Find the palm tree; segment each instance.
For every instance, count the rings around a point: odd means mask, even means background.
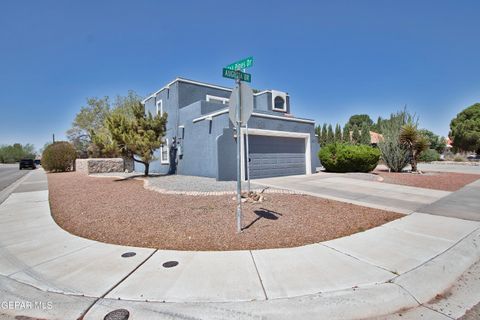
[[[399,138],[400,143],[406,147],[409,152],[410,159],[410,163],[412,168],[412,172],[417,172],[417,166],[418,158],[421,152],[425,150],[429,147],[429,143],[426,137],[419,133],[419,132],[415,124],[407,123],[401,127]]]

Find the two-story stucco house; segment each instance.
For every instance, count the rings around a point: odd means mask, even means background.
[[[160,173],[175,173],[185,175],[212,177],[218,180],[236,180],[236,136],[235,127],[230,121],[228,111],[228,101],[233,89],[181,78],[177,78],[143,100],[145,109],[153,113],[168,112],[167,129],[164,144],[154,155],[159,159],[151,163],[150,171]],[[294,117],[291,112],[289,94],[274,90],[266,90],[254,94],[254,111],[248,122],[250,171],[250,178],[259,178],[312,173],[319,164],[317,154],[319,147],[315,136],[313,120]],[[246,162],[248,158],[245,152],[245,130],[242,128],[242,177],[246,180]],[[143,171],[141,165],[135,164],[135,171]]]

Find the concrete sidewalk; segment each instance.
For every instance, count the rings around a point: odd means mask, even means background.
[[[366,318],[390,314],[400,309],[416,307],[429,301],[448,288],[480,258],[480,223],[420,213],[415,213],[380,227],[339,239],[295,248],[247,251],[213,252],[197,252],[136,248],[102,243],[74,236],[58,227],[51,217],[47,190],[13,193],[0,207],[0,294],[5,301],[35,301],[54,302],[51,309],[2,309],[0,314],[55,319],[75,319],[86,313],[85,319],[103,319],[108,312],[118,308],[127,308],[135,319],[157,318],[161,319],[182,318],[218,319],[225,318],[248,319],[289,319],[293,318],[314,319],[323,318],[336,319]],[[46,178],[39,170],[35,182]],[[121,255],[131,252],[136,254],[127,258]]]
[[[370,181],[351,178],[347,175],[342,175],[327,173],[319,173],[321,174],[290,176],[251,180],[258,184],[283,189],[287,189],[311,195],[354,204],[397,212],[407,214],[409,214],[450,194],[451,192],[384,183],[375,181]]]
[[[480,180],[478,180],[447,196],[435,202],[420,209],[423,212],[432,214],[452,217],[462,219],[480,221]]]

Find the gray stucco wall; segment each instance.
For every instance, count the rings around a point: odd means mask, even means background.
[[[193,123],[193,119],[225,108],[225,106],[220,104],[211,103],[204,101],[199,101],[180,109],[180,122],[184,127],[184,139],[182,142],[182,151],[183,155],[178,164],[178,174],[203,176],[216,178],[218,169],[217,152],[217,137],[222,135],[225,127],[228,127],[228,114],[224,114],[212,118],[212,121],[204,120]]]
[[[182,108],[200,100],[206,100],[206,95],[211,95],[225,98],[229,98],[231,94],[231,90],[225,90],[208,87],[198,85],[179,81],[175,83],[178,85],[179,100],[178,101],[178,107]]]
[[[256,95],[254,97],[254,110],[257,111],[257,110],[262,111],[266,111],[268,110],[269,102],[268,93],[262,93],[264,94]]]
[[[216,158],[218,163],[217,174],[217,180],[224,181],[236,180],[237,175],[237,171],[236,167],[237,163],[236,156],[236,140],[234,137],[234,130],[231,128],[226,128],[221,135],[217,137],[217,151]]]

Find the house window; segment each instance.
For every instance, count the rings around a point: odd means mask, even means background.
[[[214,103],[223,104],[228,104],[229,100],[230,99],[226,98],[210,95],[206,95],[206,101]]]
[[[169,164],[169,153],[168,138],[165,138],[165,142],[160,148],[160,153],[161,163],[164,164]]]
[[[274,99],[274,108],[272,109],[278,110],[285,111],[286,107],[285,99],[284,98],[280,96],[276,96]]]
[[[157,115],[163,115],[163,104],[162,100],[158,100],[156,104],[156,111]]]
[[[180,139],[184,139],[185,131],[185,127],[183,125],[179,125],[181,126],[178,126]]]

